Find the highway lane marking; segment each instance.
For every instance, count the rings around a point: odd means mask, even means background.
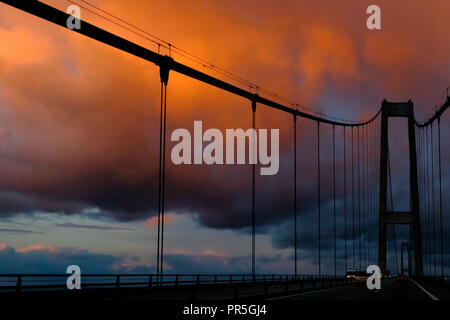
[[[326,288],[328,289],[314,290],[310,291],[296,294],[289,295],[278,297],[266,299],[269,300],[278,300],[293,297],[310,294],[318,293],[332,290],[337,289],[344,287],[345,286],[338,286],[340,287]]]
[[[439,299],[428,291],[415,281],[416,280],[411,279],[412,282],[416,285],[426,294],[433,300],[439,300]]]

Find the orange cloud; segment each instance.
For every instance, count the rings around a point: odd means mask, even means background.
[[[45,251],[56,252],[57,250],[57,248],[55,246],[43,244],[32,244],[30,245],[25,247],[17,250],[18,252],[25,253],[33,251]]]
[[[31,64],[41,63],[43,61],[52,59],[53,53],[55,48],[50,38],[41,32],[20,27],[12,30],[0,28],[0,46],[3,50],[0,50],[0,59],[4,59],[9,63],[16,65]]]
[[[306,85],[314,93],[322,88],[324,77],[330,76],[338,82],[343,80],[345,81],[349,79],[353,80],[357,79],[358,73],[358,59],[354,46],[350,37],[332,28],[324,26],[313,26],[305,33],[305,48],[301,56],[299,64],[300,71],[306,79]]]
[[[143,223],[146,227],[151,228],[157,227],[158,222],[158,218],[157,216],[153,216],[153,217],[146,219]],[[175,223],[177,219],[175,214],[165,214],[164,221],[165,225],[171,224]]]

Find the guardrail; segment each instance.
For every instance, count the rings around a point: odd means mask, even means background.
[[[330,281],[331,286],[334,282],[346,279],[344,275],[338,277],[327,275],[303,275],[299,276],[274,274],[266,275],[232,274],[227,275],[195,274],[166,274],[162,276],[158,276],[154,274],[81,274],[81,285],[83,289],[129,288],[138,287],[148,287],[152,288],[161,287],[167,288],[172,287],[187,286],[210,285],[243,284],[257,284],[272,283],[274,284],[296,282],[314,282],[314,288],[317,282],[323,282]],[[67,290],[66,282],[70,274],[0,274],[0,293],[7,292],[50,291]]]

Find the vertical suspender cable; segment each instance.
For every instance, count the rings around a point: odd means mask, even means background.
[[[161,103],[160,126],[160,139],[159,162],[159,171],[158,194],[158,247],[157,251],[158,255],[157,260],[157,278],[160,285],[163,276],[164,238],[164,210],[165,200],[164,196],[165,192],[165,161],[166,139],[166,124],[167,88],[169,72],[169,67],[163,63],[160,67],[161,91]]]
[[[370,192],[371,198],[371,224],[370,228],[372,231],[372,261],[374,264],[376,259],[375,254],[375,232],[374,234],[375,228],[374,224],[375,216],[375,201],[374,182],[375,184],[374,177],[375,170],[374,153],[374,123],[372,123],[370,131],[370,144],[371,144],[370,148],[370,152],[369,156],[371,165],[370,166],[371,170],[370,174],[371,184]]]
[[[418,126],[418,142],[419,140],[418,147],[418,164],[419,196],[419,219],[421,223],[421,228],[423,224],[423,194],[422,190],[423,188],[422,169],[423,165],[422,148],[422,128]],[[421,232],[422,240],[422,244],[424,244],[423,232]]]
[[[346,128],[344,125],[343,130],[343,140],[344,144],[343,148],[344,164],[344,213],[344,253],[345,261],[344,259],[345,267],[345,271],[346,273],[348,269],[347,262],[348,264],[347,257],[347,184],[346,163],[346,136],[345,131],[346,133]]]
[[[440,235],[441,257],[441,275],[443,278],[444,274],[444,256],[443,235],[443,215],[442,194],[442,178],[441,157],[441,143],[440,122],[440,116],[438,119],[438,146],[439,168],[439,191],[440,213]]]
[[[351,129],[351,141],[352,139],[351,148],[351,152],[352,154],[351,159],[352,164],[351,168],[352,172],[351,176],[352,178],[351,189],[352,187],[352,239],[353,237],[352,246],[352,252],[353,258],[352,256],[353,264],[353,269],[355,269],[356,263],[355,246],[356,242],[355,229],[355,200],[354,179],[354,131],[352,126]]]
[[[167,83],[165,83],[164,88],[164,108],[163,131],[163,141],[162,164],[162,178],[161,209],[161,248],[160,252],[161,256],[160,261],[160,266],[161,280],[163,280],[163,269],[164,247],[164,228],[165,206],[165,164],[166,142],[166,113],[167,109],[166,105],[167,89]]]
[[[374,187],[374,177],[375,167],[373,158],[374,156],[374,152],[373,148],[374,144],[374,123],[372,123],[370,129],[370,146],[369,153],[370,169],[369,173],[370,177],[370,187],[369,191],[370,197],[370,209],[371,215],[370,223],[369,227],[372,233],[371,237],[372,263],[373,265],[376,259],[375,254],[375,245],[374,247],[375,239],[374,232],[375,228],[373,224],[375,219],[374,220],[375,210],[375,204],[374,198],[375,200]]]
[[[426,225],[426,178],[425,180],[426,175],[425,168],[426,170],[425,147],[425,131],[423,127],[421,129],[421,145],[422,143],[421,151],[422,167],[421,171],[422,177],[421,176],[422,194],[422,208],[421,215],[423,223],[421,226],[422,230],[422,237],[424,241],[424,249],[425,255],[424,263],[425,274],[426,272],[426,260],[427,248]]]
[[[297,136],[296,131],[297,123],[297,119],[296,115],[293,115],[294,127],[294,259],[295,263],[294,264],[294,271],[295,277],[297,280]]]
[[[362,132],[362,190],[363,218],[363,226],[364,242],[363,240],[364,254],[364,265],[367,265],[367,248],[366,246],[367,242],[366,225],[366,215],[365,204],[367,200],[365,196],[366,196],[365,187],[366,189],[365,172],[366,168],[365,161],[365,149],[366,145],[365,136],[366,136],[365,131],[365,126],[361,126]]]
[[[367,128],[367,142],[368,146],[366,150],[366,164],[367,186],[366,190],[367,198],[367,205],[366,203],[367,208],[368,216],[369,217],[367,223],[367,231],[369,236],[368,241],[369,256],[370,258],[372,253],[371,248],[371,230],[369,226],[371,214],[371,196],[372,196],[370,192],[370,174],[369,170],[370,166],[370,157],[369,159],[370,152],[369,154],[370,148],[370,124]],[[369,260],[372,261],[371,257]]]
[[[417,129],[418,131],[416,140],[417,142],[417,151],[418,171],[418,178],[419,198],[419,221],[421,218],[421,207],[422,201],[421,196],[422,198],[421,191],[422,186],[421,179],[421,165],[422,167],[421,158],[421,131],[419,126]],[[423,243],[423,238],[422,240],[422,245]],[[412,242],[411,245],[413,245]]]
[[[376,200],[376,183],[377,167],[376,146],[375,142],[376,140],[376,123],[373,123],[372,128],[372,146],[371,150],[372,156],[371,155],[373,168],[372,175],[372,208],[373,212],[372,216],[372,221],[373,225],[372,229],[373,235],[372,240],[373,238],[373,254],[374,264],[376,260],[376,251],[377,253],[376,246],[376,223],[377,219]]]
[[[317,121],[317,148],[318,146],[317,153],[318,156],[317,161],[317,165],[318,171],[317,176],[318,182],[317,180],[318,194],[318,258],[319,266],[318,264],[319,272],[319,277],[321,274],[321,217],[320,219],[321,211],[321,203],[320,172],[320,123],[321,122]]]
[[[422,208],[421,215],[423,223],[422,226],[422,237],[424,241],[424,250],[425,254],[424,265],[425,275],[427,271],[427,252],[428,254],[427,247],[428,241],[426,234],[427,227],[426,220],[426,156],[425,133],[425,129],[423,126],[421,129],[421,145],[422,143],[421,151],[422,167],[421,171],[422,175],[421,179],[422,191]]]
[[[252,277],[255,282],[255,277],[256,251],[255,240],[256,232],[256,228],[255,205],[255,173],[256,165],[254,160],[252,163]],[[256,144],[255,121],[256,104],[256,100],[252,100],[252,126],[254,135],[252,140],[253,144]],[[254,145],[252,149],[254,157],[256,157],[255,151],[256,147]]]
[[[366,157],[365,155],[366,161],[366,189],[365,187],[366,193],[366,227],[367,241],[366,239],[367,247],[367,255],[368,259],[367,261],[367,265],[369,265],[371,260],[371,256],[370,243],[371,235],[369,227],[370,217],[370,198],[369,189],[370,185],[369,174],[369,146],[370,148],[369,141],[369,125],[370,124],[366,125]]]
[[[427,274],[430,275],[429,263],[430,251],[430,245],[428,221],[429,207],[429,183],[428,178],[429,170],[428,155],[429,157],[428,151],[429,147],[428,138],[428,126],[426,126],[423,133],[424,155],[424,212],[425,229],[426,249],[427,254],[425,258],[426,262]]]
[[[362,206],[362,230],[361,234],[362,248],[363,248],[362,253],[363,258],[362,261],[363,261],[362,265],[366,265],[366,238],[365,229],[366,213],[364,209],[365,197],[365,193],[364,189],[365,185],[364,172],[365,168],[364,161],[364,151],[365,141],[364,134],[365,130],[363,125],[361,128],[361,141],[362,145],[361,150],[362,148],[361,159],[362,163],[361,164],[361,171],[362,177],[361,182],[361,186],[360,190],[363,192],[360,195]]]
[[[430,198],[429,185],[429,147],[428,130],[428,126],[426,126],[425,137],[425,145],[426,149],[425,154],[426,169],[425,180],[426,181],[425,185],[426,191],[426,208],[425,213],[426,211],[425,218],[426,228],[427,250],[427,258],[426,256],[428,273],[430,276],[430,265],[429,261],[430,257],[430,252],[431,246],[430,248],[429,229],[429,205],[430,201],[429,196]]]
[[[161,90],[160,95],[161,99],[160,122],[160,134],[159,157],[159,168],[158,173],[159,171],[158,184],[158,219],[157,242],[157,279],[159,282],[160,268],[159,270],[160,264],[160,239],[161,217],[161,180],[162,158],[162,137],[163,115],[163,111],[164,113],[163,106],[163,83],[161,80]]]
[[[368,190],[370,185],[368,173],[369,165],[368,161],[369,141],[369,125],[368,123],[365,127],[365,142],[366,146],[365,151],[365,174],[366,178],[365,187],[365,197],[366,223],[365,225],[367,238],[366,240],[367,254],[366,266],[368,265],[371,260],[370,241],[370,236],[369,227],[370,218],[369,205],[370,199]]]
[[[373,122],[369,124],[368,131],[369,129],[368,140],[369,144],[368,151],[368,164],[369,162],[368,168],[369,182],[368,186],[369,204],[368,202],[369,210],[369,223],[368,221],[370,236],[369,246],[370,250],[370,265],[374,261],[373,242],[373,229],[372,225],[373,219],[373,194],[372,190],[373,186],[372,176],[373,172],[372,151],[372,145],[373,131],[372,133],[373,126]]]
[[[361,270],[362,266],[362,253],[361,232],[361,203],[360,199],[361,195],[360,171],[360,128],[358,125],[357,130],[357,142],[358,140],[357,149],[357,163],[358,161],[357,167],[358,193],[358,239],[359,259],[359,270]]]
[[[422,185],[423,183],[422,192],[423,204],[422,206],[423,210],[422,214],[423,224],[422,231],[423,229],[422,236],[425,242],[424,243],[424,250],[425,252],[424,263],[425,275],[427,272],[427,252],[428,254],[427,247],[428,243],[427,242],[426,229],[427,231],[426,216],[427,205],[426,198],[426,167],[427,169],[426,162],[426,154],[425,133],[425,129],[427,128],[422,127]]]
[[[369,228],[370,218],[370,204],[371,196],[369,192],[370,185],[369,174],[369,153],[370,143],[369,139],[370,133],[370,124],[366,125],[366,210],[367,214],[366,227],[366,232],[368,237],[367,239],[368,261],[367,265],[369,265],[372,260],[371,257],[371,233]]]
[[[433,256],[434,276],[436,276],[437,275],[436,270],[437,266],[436,259],[436,233],[435,212],[435,191],[434,170],[434,157],[433,128],[433,121],[431,124],[431,180],[432,186],[431,184],[432,194],[432,223],[433,225],[432,230]]]
[[[370,257],[370,238],[371,240],[370,234],[369,223],[370,219],[369,204],[370,203],[369,198],[370,194],[369,193],[369,185],[370,187],[369,180],[369,157],[368,159],[369,151],[369,125],[366,125],[366,157],[365,155],[366,163],[366,185],[365,189],[366,193],[366,231],[367,237],[366,241],[367,245],[367,250],[368,254],[367,255],[368,259],[365,265],[369,265]]]
[[[431,231],[432,229],[431,212],[432,214],[431,203],[431,193],[430,170],[431,163],[430,156],[430,151],[431,147],[430,144],[429,127],[427,124],[426,129],[426,160],[427,164],[426,171],[426,193],[427,209],[426,213],[427,235],[426,234],[427,242],[427,247],[428,254],[427,252],[428,275],[432,275],[433,266],[432,261],[433,257],[432,256],[432,243],[431,239],[432,233]]]
[[[336,174],[335,147],[335,125],[333,125],[333,226],[334,246],[334,276],[336,276],[337,272],[337,263],[336,256],[337,258],[336,251]]]

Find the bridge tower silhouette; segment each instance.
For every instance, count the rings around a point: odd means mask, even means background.
[[[415,130],[414,110],[412,101],[396,103],[383,100],[381,111],[381,138],[380,161],[380,182],[379,205],[379,224],[378,255],[378,265],[382,271],[386,271],[387,255],[387,225],[392,224],[397,224],[410,225],[412,233],[413,250],[415,273],[416,276],[423,276],[422,242],[420,221],[419,204],[419,197]],[[388,168],[389,155],[388,138],[388,121],[390,117],[400,117],[407,118],[408,124],[409,155],[410,169],[410,190],[411,204],[410,211],[404,212],[400,212],[388,211],[387,200]]]

